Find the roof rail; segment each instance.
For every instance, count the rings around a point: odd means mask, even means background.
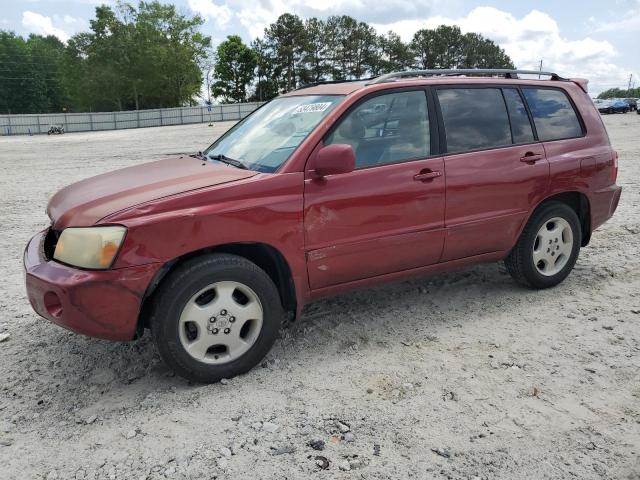
[[[383,83],[405,78],[417,77],[440,76],[473,75],[496,76],[504,76],[504,78],[517,79],[519,74],[537,75],[549,76],[551,80],[559,80],[563,81],[567,79],[561,77],[555,73],[532,70],[500,69],[432,69],[428,70],[418,70],[394,72],[382,75],[374,79],[367,85]]]
[[[354,79],[332,80],[322,80],[301,85],[293,90],[294,91],[314,87],[319,85],[334,84],[350,82],[358,82],[374,80],[377,78],[375,77],[370,77],[368,78]]]

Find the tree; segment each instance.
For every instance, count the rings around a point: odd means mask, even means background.
[[[203,75],[213,68],[215,83],[206,90],[224,102],[264,101],[305,84],[327,80],[353,80],[411,68],[514,68],[511,59],[498,45],[476,33],[463,34],[458,27],[442,25],[434,29],[423,29],[416,32],[411,42],[406,43],[393,31],[379,36],[372,26],[346,15],[305,19],[286,12],[265,29],[263,37],[256,39],[247,47],[238,36],[230,36],[217,47],[215,56],[210,55],[211,40],[198,31],[204,21],[199,17],[180,14],[173,5],[142,1],[136,7],[120,1],[113,7],[103,5],[96,8],[89,31],[76,34],[65,44],[55,38],[32,35],[26,39],[9,32],[0,31],[0,111],[15,113],[116,110],[170,107],[193,104],[200,95]],[[635,96],[639,93],[617,91],[600,94],[615,96]]]
[[[92,31],[83,46],[87,49],[78,53],[87,60],[90,80],[100,104],[111,103],[113,108],[124,109],[180,106],[193,101],[193,97],[199,92],[202,81],[202,74],[198,64],[205,55],[211,39],[202,35],[197,29],[204,22],[199,16],[189,17],[177,13],[175,6],[152,2],[141,2],[137,8],[125,3],[118,3],[115,11],[107,6],[96,7],[96,18],[90,22]]]
[[[274,71],[281,91],[290,91],[303,83],[308,76],[304,62],[304,54],[307,42],[307,37],[303,22],[298,16],[286,13],[280,16],[275,22],[265,29],[264,41],[270,51],[271,58],[274,65]]]
[[[197,30],[204,21],[199,17],[190,17],[178,14],[174,6],[153,2],[139,2],[138,8],[126,3],[118,3],[116,7],[97,6],[95,17],[90,21],[91,31],[77,34],[65,44],[56,38],[31,35],[26,40],[12,33],[0,31],[0,109],[17,113],[129,109],[179,106],[193,103],[202,83],[202,74],[199,65],[211,41]]]
[[[514,68],[513,64],[507,54],[493,42],[476,33],[468,33],[463,35],[458,26],[450,26],[442,25],[434,29],[421,29],[415,33],[411,43],[411,48],[414,54],[414,65],[422,69],[451,68]]]
[[[316,82],[323,80],[330,75],[330,66],[327,59],[329,52],[326,36],[327,26],[325,22],[316,18],[311,18],[305,21],[306,41],[304,47],[304,61],[307,65],[309,81]]]
[[[511,60],[503,49],[490,40],[486,39],[481,35],[476,33],[467,33],[462,38],[462,55],[460,67],[465,68],[515,68]]]
[[[413,63],[413,54],[408,44],[406,44],[401,40],[400,36],[392,31],[390,31],[385,35],[378,37],[378,44],[379,48],[378,61],[372,65],[372,74],[375,75],[397,71],[402,71],[410,68]]]
[[[459,27],[442,25],[433,30],[422,29],[415,33],[411,44],[416,61],[420,68],[426,69],[443,68],[456,68],[460,65],[463,56],[462,51],[462,35]]]
[[[251,47],[256,54],[257,67],[256,70],[257,81],[254,92],[250,100],[255,101],[262,101],[271,99],[278,95],[278,84],[275,73],[275,67],[271,53],[269,48],[263,40],[257,39],[252,43]]]
[[[65,45],[55,37],[32,35],[25,40],[11,32],[0,31],[0,111],[11,113],[32,113],[60,111],[68,105],[68,90],[65,82],[64,59]]]
[[[231,35],[218,46],[216,54],[216,63],[214,69],[215,78],[217,79],[212,86],[212,92],[215,97],[222,97],[223,103],[232,103],[247,101],[247,88],[254,78],[254,71],[257,66],[257,55],[255,51],[243,43],[240,37],[236,35]]]
[[[597,98],[601,99],[620,98],[640,98],[640,88],[625,89],[617,88],[611,88],[600,93]]]

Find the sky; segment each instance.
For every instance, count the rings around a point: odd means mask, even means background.
[[[581,77],[590,79],[589,90],[593,95],[612,87],[626,88],[631,74],[636,87],[640,86],[640,0],[542,0],[534,1],[418,0],[161,0],[176,5],[180,12],[201,15],[206,21],[202,28],[204,34],[211,36],[214,46],[230,34],[238,34],[247,42],[261,35],[265,28],[284,12],[294,13],[304,18],[346,14],[371,24],[381,33],[393,30],[407,42],[419,28],[432,28],[442,24],[457,25],[465,32],[477,32],[499,44],[520,69],[538,68],[542,59],[544,71],[553,71],[564,77]],[[0,29],[13,31],[24,36],[30,33],[55,35],[64,41],[77,32],[88,30],[97,4],[114,4],[116,0],[0,0]]]

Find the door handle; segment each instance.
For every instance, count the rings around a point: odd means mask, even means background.
[[[532,152],[526,152],[525,155],[520,158],[520,162],[528,163],[532,164],[538,161],[543,159],[545,157],[541,154],[540,154]]]
[[[441,176],[443,174],[439,171],[426,171],[428,172],[423,172],[416,174],[413,178],[417,181],[422,181],[424,182],[433,180],[433,179]]]

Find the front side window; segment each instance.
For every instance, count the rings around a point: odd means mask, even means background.
[[[208,148],[204,153],[210,159],[229,159],[249,169],[265,172],[274,172],[285,162],[300,144],[320,122],[345,97],[336,95],[302,95],[276,98],[237,124]]]
[[[347,114],[325,140],[324,144],[348,144],[353,147],[356,158],[356,168],[363,168],[424,158],[430,155],[430,137],[426,96],[424,90],[417,90],[378,95],[362,102]]]
[[[447,152],[452,153],[499,147],[512,144],[509,120],[504,100],[500,89],[496,88],[438,88],[437,93],[445,129]]]
[[[524,88],[523,92],[532,114],[539,140],[546,141],[578,137],[583,135],[582,128],[575,111],[571,103],[563,91],[556,89],[530,88]]]

